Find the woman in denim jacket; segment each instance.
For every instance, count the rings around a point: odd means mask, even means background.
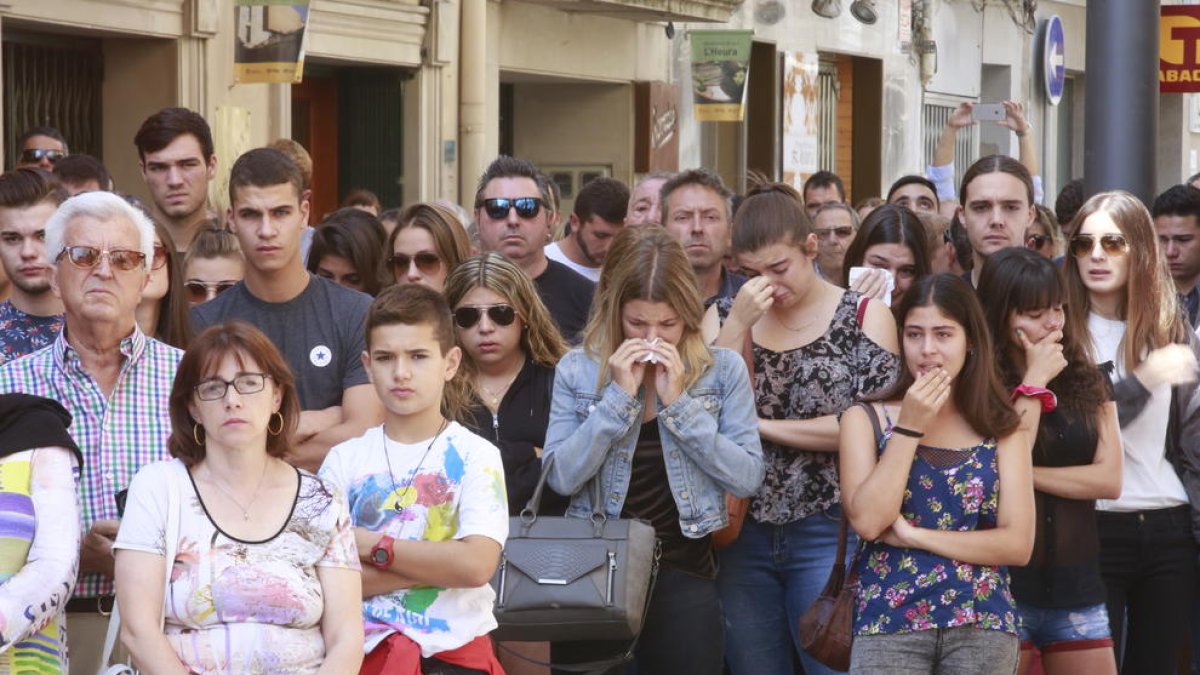
[[[597,480],[606,516],[643,519],[653,525],[662,545],[661,566],[635,656],[637,671],[644,673],[718,674],[722,671],[723,625],[715,581],[716,568],[710,534],[727,523],[724,494],[751,495],[761,483],[764,470],[751,389],[745,364],[735,351],[708,348],[700,332],[704,312],[690,264],[681,245],[662,227],[627,228],[613,245],[598,288],[596,309],[586,331],[583,346],[568,353],[557,366],[545,451],[554,457],[548,484],[561,494],[572,495],[569,516],[589,517],[593,510],[591,482]],[[592,642],[555,645],[554,660],[563,664],[618,654],[628,645]]]

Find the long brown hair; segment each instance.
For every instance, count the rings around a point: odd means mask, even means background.
[[[1165,258],[1159,254],[1156,233],[1148,210],[1135,196],[1122,190],[1095,194],[1078,210],[1068,229],[1075,234],[1087,218],[1099,212],[1104,212],[1112,219],[1128,242],[1128,270],[1125,291],[1118,308],[1119,317],[1128,323],[1121,343],[1122,367],[1125,372],[1130,372],[1140,365],[1149,352],[1169,344],[1186,340],[1186,325],[1182,322],[1175,289]],[[1065,261],[1064,276],[1067,305],[1075,309],[1067,315],[1070,329],[1080,335],[1088,335],[1088,317],[1091,307],[1090,295],[1082,282],[1077,257],[1068,253]],[[1090,357],[1096,358],[1090,339],[1087,346]]]
[[[396,226],[388,237],[384,254],[384,259],[390,258],[394,253],[395,242],[402,230],[411,227],[419,227],[429,232],[434,241],[438,256],[441,260],[448,275],[464,260],[471,255],[471,245],[464,225],[455,213],[440,205],[429,202],[418,202],[407,207],[399,214]]]
[[[626,303],[637,300],[665,303],[677,312],[683,325],[682,336],[677,348],[684,366],[684,389],[690,388],[713,363],[713,357],[701,333],[704,309],[693,270],[681,244],[662,227],[655,225],[625,227],[615,240],[606,259],[592,314],[584,334],[583,346],[586,352],[600,364],[596,390],[601,390],[609,379],[608,359],[624,339],[621,312]]]
[[[251,359],[269,378],[280,393],[281,401],[279,412],[284,421],[279,433],[268,433],[265,450],[269,456],[282,457],[290,450],[301,409],[291,370],[270,339],[258,329],[240,320],[211,326],[194,339],[180,361],[169,398],[169,413],[172,431],[168,441],[168,448],[172,456],[179,458],[185,465],[192,466],[204,459],[207,453],[204,444],[197,442],[196,420],[190,414],[189,405],[193,400],[195,386],[215,373],[222,359],[231,354],[242,364]]]
[[[1020,420],[1003,386],[994,359],[992,341],[980,303],[974,291],[963,279],[951,274],[945,273],[917,279],[902,297],[895,311],[901,341],[899,376],[894,388],[886,395],[887,399],[901,399],[915,380],[908,367],[904,342],[905,325],[908,314],[916,308],[935,306],[942,314],[964,327],[968,348],[963,367],[954,382],[953,398],[958,411],[978,434],[991,438],[1002,438],[1016,430]]]
[[[182,266],[182,256],[177,255],[174,241],[168,230],[156,220],[150,219],[166,253],[166,267],[168,279],[168,293],[161,299],[157,323],[154,334],[155,338],[180,349],[186,350],[192,337],[192,331],[189,311],[190,305],[184,285]]]

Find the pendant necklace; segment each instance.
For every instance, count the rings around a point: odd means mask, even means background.
[[[397,513],[403,513],[407,507],[399,505],[400,493],[390,461],[390,456],[386,448],[387,439],[386,432],[383,433],[383,447],[385,458],[388,468],[389,476],[391,480],[396,501],[393,510]],[[418,470],[420,469],[434,444],[449,424],[449,420],[444,419],[438,431],[425,449],[419,461],[413,470],[407,485],[404,486],[406,490],[411,487],[417,475]]]
[[[217,486],[242,512],[244,521],[249,521],[250,517],[249,512],[257,500],[259,492],[265,478],[266,469],[270,459],[264,462],[262,473],[258,482],[255,488],[253,497],[249,503],[245,506],[219,481],[209,466],[205,467],[213,484]]]

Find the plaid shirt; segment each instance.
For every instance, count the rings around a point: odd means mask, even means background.
[[[118,519],[115,494],[128,486],[135,474],[143,465],[169,457],[166,441],[170,434],[169,395],[182,351],[145,336],[136,326],[132,334],[121,341],[119,349],[125,359],[111,397],[106,399],[99,385],[83,368],[78,353],[67,343],[65,331],[51,344],[38,351],[0,366],[0,393],[21,392],[58,400],[74,416],[69,431],[83,453],[84,461],[81,471],[82,526],[85,534],[96,519]],[[92,597],[113,592],[111,582],[97,574],[81,575],[74,597]]]

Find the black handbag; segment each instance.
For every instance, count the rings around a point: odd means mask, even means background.
[[[590,518],[538,516],[538,509],[554,456],[544,457],[543,470],[533,495],[519,516],[511,517],[509,535],[491,585],[497,594],[493,613],[499,625],[492,635],[498,641],[521,641],[636,640],[641,630],[658,569],[659,546],[653,527],[640,520],[607,518],[600,509],[598,480],[592,481],[594,511]]]

